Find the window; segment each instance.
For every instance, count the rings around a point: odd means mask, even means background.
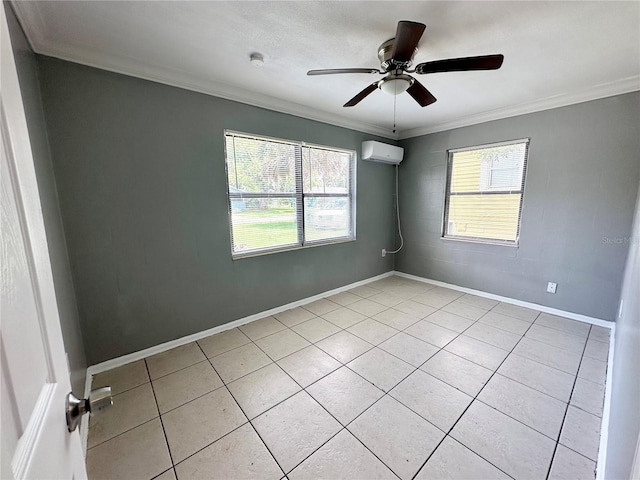
[[[234,132],[225,130],[226,160],[232,251],[233,258],[335,242],[355,239],[354,220],[355,151],[345,150]]]
[[[482,146],[452,150],[448,152],[447,184],[443,233],[444,238],[458,239],[490,243],[498,243],[512,245],[518,244],[529,139],[525,139]]]

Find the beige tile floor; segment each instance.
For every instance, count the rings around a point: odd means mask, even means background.
[[[394,276],[200,340],[95,376],[92,387],[111,385],[115,394],[113,407],[102,415],[90,418],[87,463],[90,479],[189,479],[302,478],[501,479],[593,479],[597,460],[609,344],[608,329]]]

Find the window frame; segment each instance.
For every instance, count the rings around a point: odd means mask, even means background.
[[[225,129],[224,133],[225,175],[231,254],[233,260],[326,245],[356,241],[356,184],[357,154],[354,150],[280,138]],[[291,145],[295,147],[295,191],[291,193],[232,193],[229,181],[229,169],[226,137],[230,135],[265,141]],[[290,198],[296,201],[296,220],[297,242],[278,246],[261,248],[238,252],[234,252],[232,202],[234,200],[252,198]],[[349,155],[349,181],[347,193],[304,193],[303,148],[314,148],[337,152]],[[349,202],[349,235],[327,239],[305,240],[305,211],[304,204],[305,198],[315,198],[347,198]]]
[[[519,139],[496,142],[452,149],[447,150],[446,177],[444,207],[442,221],[442,230],[441,239],[449,241],[456,241],[483,244],[496,245],[518,248],[520,241],[520,232],[525,193],[525,186],[529,152],[530,142],[530,138],[521,138]],[[478,191],[461,193],[464,195],[478,195],[513,194],[520,194],[520,201],[519,205],[515,240],[504,240],[491,238],[466,236],[448,234],[447,229],[449,218],[449,209],[450,205],[453,158],[455,153],[512,145],[524,144],[524,156],[522,174],[519,190],[490,187],[490,177],[488,183],[487,188],[483,190],[482,185],[480,185]],[[492,164],[489,171],[490,176],[492,172]]]

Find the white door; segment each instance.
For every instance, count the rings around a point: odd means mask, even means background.
[[[27,127],[4,9],[0,5],[1,19],[0,111],[1,115],[1,256],[0,260],[1,284],[0,326],[1,412],[2,462],[0,475],[2,479],[76,479],[87,478],[79,432],[68,433],[64,409],[66,396],[71,389],[54,290],[52,274]]]

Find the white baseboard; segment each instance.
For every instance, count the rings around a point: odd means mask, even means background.
[[[616,329],[615,322],[611,328],[610,337],[606,379],[604,404],[601,427],[601,432],[596,476],[596,480],[605,480],[605,474],[608,443],[608,436],[611,404],[612,382],[613,373],[614,357],[615,335]]]
[[[601,326],[605,328],[613,328],[615,323],[610,321],[600,319],[537,304],[485,292],[455,285],[439,281],[413,275],[402,272],[394,271],[393,274],[398,276],[455,290],[515,305],[536,310],[543,312],[595,325]]]
[[[310,303],[317,300],[361,286],[393,275],[394,271],[390,271],[383,274],[379,275],[296,301],[268,310],[264,311],[245,317],[193,334],[139,351],[90,366],[87,370],[87,395],[91,388],[91,380],[93,376],[99,373],[119,367],[127,364],[192,342],[254,321],[269,316],[283,312],[290,309]]]

